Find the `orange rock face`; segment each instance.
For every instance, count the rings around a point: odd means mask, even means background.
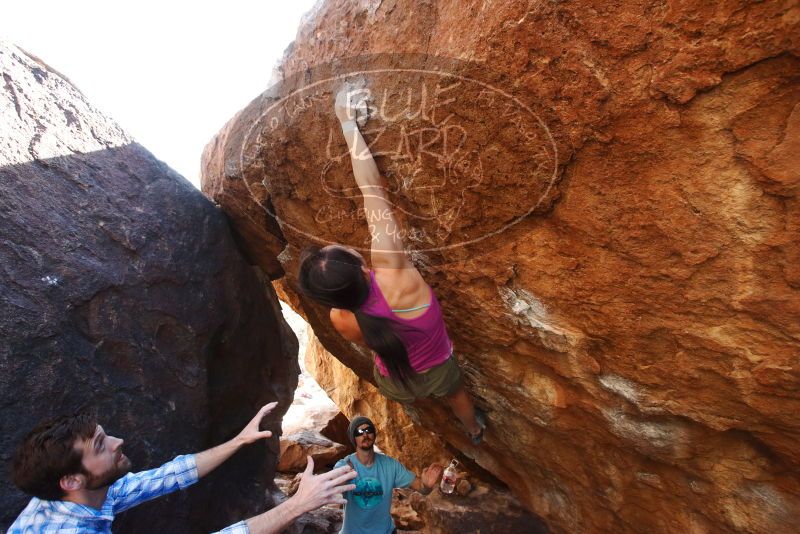
[[[502,480],[556,532],[777,532],[800,525],[800,363],[800,244],[800,145],[800,7],[783,2],[588,3],[353,1],[326,2],[306,20],[281,66],[283,84],[265,93],[235,117],[206,149],[203,187],[230,216],[255,261],[292,293],[299,251],[307,245],[339,241],[362,248],[370,242],[333,109],[333,94],[345,81],[370,96],[360,122],[387,183],[415,263],[436,291],[473,395],[490,416],[485,444],[473,448],[445,406],[431,399],[413,406],[414,421],[471,457]],[[325,310],[292,294],[290,301],[305,314],[325,348],[365,380],[371,380],[371,356],[334,335]],[[350,404],[370,397],[353,390]]]

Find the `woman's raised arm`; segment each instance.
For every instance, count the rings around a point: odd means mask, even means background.
[[[395,217],[390,203],[386,196],[386,188],[368,145],[361,134],[355,119],[355,110],[350,102],[351,90],[345,87],[337,95],[335,105],[336,114],[341,124],[343,134],[349,149],[355,179],[363,197],[365,214],[371,237],[371,263],[374,268],[414,269],[413,265],[407,257],[399,225]]]

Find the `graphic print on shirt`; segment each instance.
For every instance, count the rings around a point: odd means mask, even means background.
[[[355,503],[362,509],[368,510],[376,507],[381,502],[383,495],[383,489],[379,480],[371,477],[359,477],[354,482],[356,486],[355,490],[351,490]]]

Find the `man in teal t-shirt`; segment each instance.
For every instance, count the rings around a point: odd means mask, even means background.
[[[356,486],[355,490],[344,493],[347,502],[345,506],[343,527],[339,534],[390,534],[396,530],[390,513],[393,489],[409,487],[426,495],[435,487],[442,473],[442,466],[434,464],[425,469],[420,479],[395,459],[375,451],[376,428],[370,419],[358,415],[350,423],[348,434],[356,452],[338,461],[335,467],[349,465],[356,470],[358,477],[352,481]]]

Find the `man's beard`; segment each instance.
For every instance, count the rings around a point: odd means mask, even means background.
[[[360,449],[363,450],[370,450],[372,449],[374,445],[374,441],[369,441],[371,442],[363,443],[361,444]]]
[[[95,475],[85,470],[82,472],[87,476],[86,490],[96,490],[109,486],[131,471],[131,461],[127,458],[123,454],[119,461],[117,461],[113,467],[99,475]]]

